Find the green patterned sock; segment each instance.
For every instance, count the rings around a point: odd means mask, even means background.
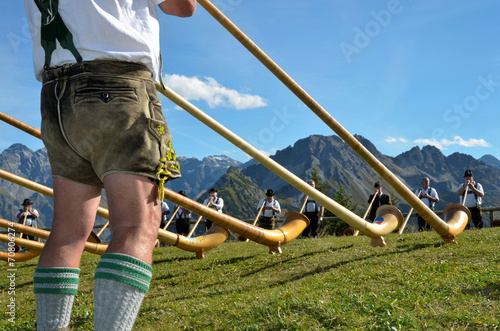
[[[109,253],[102,256],[97,268],[95,276],[94,303],[95,310],[94,321],[94,331],[125,330],[131,330],[133,326],[144,297],[148,290],[152,276],[152,269],[150,265],[133,257],[123,254]]]
[[[37,330],[41,331],[50,330],[59,330],[69,325],[74,298],[77,293],[79,280],[80,269],[74,268],[46,268],[38,267],[35,269],[34,282],[34,290],[36,297],[36,316]]]

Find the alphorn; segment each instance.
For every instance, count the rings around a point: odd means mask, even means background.
[[[182,196],[165,188],[167,198],[177,204],[196,212],[200,215],[214,220],[217,223],[216,219],[221,218],[219,223],[228,224],[233,223],[229,228],[237,233],[251,233],[251,237],[246,237],[270,248],[270,253],[281,252],[281,246],[296,238],[303,230],[308,225],[309,221],[302,215],[294,215],[294,213],[288,213],[291,215],[285,215],[285,220],[282,226],[277,230],[265,230],[250,225],[229,216],[222,214]],[[197,252],[197,256],[203,257],[203,252],[208,250],[223,242],[230,236],[229,232],[218,229],[208,232],[206,236],[191,239],[183,236],[175,235],[161,229],[159,229],[158,239],[170,244],[189,251],[193,251]],[[0,169],[0,177],[43,194],[51,196],[54,195],[52,189],[46,187]],[[103,207],[101,217],[108,218],[110,214]],[[224,237],[220,236],[220,233],[224,233]],[[255,229],[249,229],[248,226],[249,226]],[[260,232],[254,230],[260,229]]]
[[[197,258],[203,258],[205,252],[219,245],[229,237],[229,232],[225,229],[219,226],[214,226],[214,229],[210,231],[208,235],[195,238],[188,238],[160,229],[159,235],[163,241],[187,251],[195,252]],[[39,229],[0,219],[0,227],[12,229],[18,232],[21,232],[44,239],[48,238],[50,232],[45,230]],[[103,244],[86,242],[84,248],[85,251],[95,254],[102,255],[106,250],[108,246]],[[23,239],[15,238],[15,241],[32,250],[39,250],[43,249],[44,244],[34,241]],[[0,235],[0,241],[8,242],[14,240],[5,235]],[[9,256],[1,254],[0,259],[3,260]]]
[[[43,185],[36,183],[24,178],[10,173],[6,171],[0,169],[0,178],[10,181],[14,183],[30,189],[50,197],[53,197],[53,190]],[[97,215],[107,219],[109,216],[107,209],[99,207],[97,211]],[[89,235],[89,240],[93,242],[99,243],[101,242],[98,236],[92,231]]]
[[[377,195],[377,194],[374,193],[373,197],[370,202],[368,207],[365,212],[362,218],[365,220],[368,215],[368,214],[370,211],[375,199]],[[359,231],[357,230],[355,230],[353,234],[353,236],[357,236],[359,235]]]
[[[402,225],[398,231],[398,234],[402,234],[409,220],[409,218],[410,218],[413,211],[413,207],[412,209],[411,207],[407,215],[404,220],[404,221]]]
[[[402,234],[410,218],[413,211],[413,207],[412,207],[405,218],[403,224],[398,231],[398,234]],[[420,189],[417,196],[420,200],[420,194],[421,196],[422,189]]]
[[[281,246],[291,241],[301,234],[305,227],[309,224],[309,220],[303,215],[296,212],[289,212],[285,214],[283,223],[280,228],[273,230],[266,230],[249,224],[245,222],[207,207],[204,205],[194,201],[169,189],[165,188],[164,193],[167,199],[190,210],[195,213],[211,220],[215,223],[227,229],[235,232],[251,240],[269,247],[269,253],[281,253]]]
[[[304,201],[300,209],[299,213],[303,214],[301,213],[303,213],[308,200],[308,196],[306,194],[304,197]]]
[[[4,234],[0,234],[0,241],[8,244],[7,252],[0,252],[0,260],[5,261],[8,263],[23,262],[34,258],[40,255],[43,244],[35,241],[30,240]],[[21,252],[17,252],[15,248],[19,244],[28,249]]]
[[[203,216],[200,215],[190,231],[189,232],[187,236],[187,237],[191,237],[203,217]],[[211,202],[213,200],[209,199],[206,205],[207,207]]]
[[[303,192],[334,213],[353,227],[372,238],[372,246],[386,246],[383,236],[391,232],[397,228],[403,219],[395,221],[392,217],[387,220],[391,223],[390,227],[369,223],[317,190],[309,185],[277,163],[265,155],[201,111],[193,105],[169,88],[157,85],[158,91],[169,98],[202,122],[227,139],[272,171],[296,188]],[[264,242],[269,242],[275,239],[283,243],[271,233],[267,236],[265,233],[256,237],[257,238],[263,236],[268,237]],[[277,252],[280,245],[275,242],[269,245],[271,252]],[[235,229],[242,228],[236,226],[232,230],[254,241],[252,237],[247,236]],[[11,116],[0,116],[0,118],[7,119],[8,124],[12,122]],[[18,125],[30,134],[31,130],[26,128],[26,126]],[[289,223],[297,224],[302,227],[301,221]],[[178,202],[169,197],[168,199],[176,203]],[[36,136],[41,136],[38,129]],[[287,226],[287,231],[291,231],[290,226]],[[245,232],[248,232],[247,228],[243,227]],[[299,234],[292,231],[295,236]],[[187,199],[182,199],[179,201],[184,201]],[[298,220],[302,217],[298,215]],[[275,230],[266,230],[269,231],[277,231]]]
[[[0,227],[8,228],[20,232],[36,237],[43,239],[47,239],[51,233],[49,231],[28,226],[17,223],[12,222],[4,219],[0,219]],[[84,246],[84,250],[91,253],[102,255],[107,249],[107,245],[87,241]],[[16,242],[17,241],[25,247],[32,249],[39,250],[43,248],[44,244],[32,240],[22,239],[16,238]],[[3,238],[0,238],[0,241],[3,241]]]
[[[195,252],[198,257],[203,257],[205,252],[223,243],[231,235],[226,231],[222,231],[221,229],[217,229],[212,232],[207,233],[207,235],[190,241],[188,240],[184,240],[185,237],[170,233],[160,228],[158,238],[163,241],[173,246],[177,246],[185,250]],[[53,196],[53,190],[47,187],[23,178],[0,169],[0,178],[4,179],[33,190],[48,196]],[[99,207],[97,213],[100,216],[107,219],[109,218],[109,213],[107,209]],[[27,226],[22,232],[30,234],[31,229],[41,230]],[[46,239],[43,237],[39,237],[39,235],[45,235],[41,232],[33,236]],[[94,237],[90,236],[89,239],[93,242]],[[15,225],[21,225],[16,223],[15,223]],[[1,222],[0,226],[3,226]]]
[[[265,245],[269,247],[270,253],[281,252],[281,246],[289,242],[297,237],[309,223],[306,217],[293,212],[285,214],[285,220],[280,228],[276,230],[266,230],[255,227],[231,217],[220,213],[193,201],[169,190],[165,189],[166,197],[171,201],[195,212],[200,215],[211,219],[215,222],[230,229],[237,233],[242,234],[249,233],[246,237],[252,240]],[[216,227],[204,236],[193,238],[189,238],[160,229],[157,238],[167,243],[185,250],[196,252],[197,257],[203,257],[203,253],[225,241],[231,234],[226,230]],[[43,194],[51,196],[53,193],[51,189],[0,169],[0,177]],[[105,218],[110,217],[108,212],[105,208],[100,208],[100,215]]]
[[[177,206],[172,215],[167,222],[162,228],[164,230],[166,230],[171,223],[177,213],[180,208],[180,206]],[[155,243],[155,246],[158,245],[159,241],[159,239],[157,239]]]
[[[264,201],[261,207],[262,208],[259,208],[258,212],[253,222],[252,223],[253,226],[256,226],[258,220],[262,212],[265,207],[266,203],[266,202],[265,198]],[[239,236],[238,239],[239,241],[243,241],[248,242],[249,240],[249,239],[242,236]]]
[[[164,230],[166,230],[171,223],[175,217],[175,216],[181,207],[182,206],[177,206],[174,211],[172,215],[165,225],[161,228]]]
[[[265,207],[266,203],[266,199],[264,199],[263,203],[256,216],[252,224],[254,226],[256,225],[259,218],[261,214]]]
[[[22,225],[26,225],[26,222],[28,214],[25,212],[24,218],[22,224]],[[22,240],[22,235],[23,235],[21,232],[20,237]]]
[[[202,6],[225,28],[287,87],[327,125],[370,165],[384,180],[400,194],[402,198],[406,201],[430,224],[446,243],[452,243],[457,236],[462,232],[465,227],[465,210],[454,208],[444,209],[452,214],[444,215],[444,221],[439,218],[430,208],[423,203],[393,174],[352,135],[343,127],[317,102],[304,90],[282,69],[249,38],[215,6],[209,0],[198,0],[198,3]],[[348,223],[348,216],[344,211],[339,217]],[[334,212],[325,204],[330,211]]]
[[[386,246],[382,236],[392,232],[403,222],[402,218],[395,223],[391,224],[392,229],[386,232],[389,228],[366,222],[357,215],[339,204],[305,182],[276,162],[252,146],[247,142],[220,124],[168,87],[163,87],[157,84],[157,90],[189,113],[209,127],[231,142],[237,147],[242,150],[296,188],[312,198],[320,204],[337,215],[346,222],[372,239],[372,245],[377,246]],[[252,240],[254,240],[241,233],[240,234]]]

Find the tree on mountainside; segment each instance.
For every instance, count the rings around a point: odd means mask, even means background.
[[[324,221],[321,223],[319,232],[320,236],[330,235],[343,236],[344,232],[349,226],[347,223],[341,220],[333,220],[328,222]],[[355,212],[358,207],[357,203],[353,203],[353,196],[348,194],[342,185],[340,185],[338,190],[333,194],[333,200],[350,211]],[[324,217],[335,217],[336,215],[326,209],[325,212]]]
[[[319,175],[320,170],[316,167],[313,167],[311,173],[311,179],[315,181],[317,190],[328,196],[332,196],[334,201],[349,210],[354,212],[358,207],[357,203],[353,203],[353,196],[347,193],[347,192],[341,184],[338,190],[331,194],[333,187],[326,182],[322,181]],[[336,220],[334,221],[323,221],[320,225],[318,232],[320,236],[331,235],[342,236],[345,229],[350,226],[342,220]],[[337,216],[325,208],[324,217],[333,217]]]

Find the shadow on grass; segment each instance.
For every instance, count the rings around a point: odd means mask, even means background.
[[[167,263],[177,262],[184,261],[190,261],[196,258],[195,257],[195,256],[191,257],[184,257],[178,258],[180,257],[164,259],[160,260],[154,260],[153,267],[158,264]]]
[[[491,282],[484,285],[466,289],[462,291],[464,294],[471,295],[477,295],[491,299],[496,300],[500,300],[500,284],[498,283]]]
[[[217,259],[213,262],[216,263],[219,265],[229,265],[239,263],[248,260],[254,259],[254,258],[259,255],[256,254],[256,255],[240,257],[231,258],[224,260]],[[210,265],[199,269],[197,269],[203,271],[207,270],[211,270],[213,267],[214,266]]]
[[[294,261],[299,259],[303,259],[312,256],[319,254],[325,253],[329,253],[346,249],[351,248],[353,247],[352,243],[351,245],[347,245],[339,247],[334,249],[330,248],[324,249],[320,251],[316,251],[307,253],[296,257],[285,259],[275,263],[266,265],[265,267],[260,268],[248,273],[242,275],[242,277],[248,277],[266,270],[267,269],[272,269],[278,265]]]

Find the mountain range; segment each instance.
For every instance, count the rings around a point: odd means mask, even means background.
[[[242,163],[223,155],[206,157],[201,160],[184,157],[177,158],[181,164],[182,178],[169,182],[166,186],[175,191],[184,190],[189,197],[200,202],[206,198],[208,190],[212,187],[216,188],[225,202],[224,212],[239,219],[251,219],[255,217],[257,204],[268,188],[273,189],[282,206],[283,212],[299,210],[298,197],[302,193],[268,169],[254,160]],[[397,207],[404,213],[410,209],[407,203],[390,187],[383,182],[378,174],[353,150],[341,139],[335,135],[329,136],[313,135],[299,140],[295,144],[277,152],[271,158],[292,173],[305,180],[310,179],[314,171],[324,185],[331,190],[326,193],[331,196],[342,187],[358,207],[357,214],[362,214],[368,205],[367,200],[373,189],[374,181],[381,181],[385,193],[391,194],[398,203]],[[357,139],[382,163],[408,187],[413,191],[420,188],[421,178],[430,177],[432,186],[439,192],[440,200],[435,210],[442,210],[447,204],[459,202],[456,191],[463,178],[464,171],[471,168],[474,173],[475,180],[483,185],[485,192],[483,205],[487,207],[500,206],[500,161],[491,155],[486,155],[478,160],[467,154],[456,153],[446,156],[434,146],[415,147],[395,157],[386,156],[379,152],[373,144],[362,136],[356,135]],[[0,169],[4,170],[46,186],[52,187],[50,168],[45,149],[33,151],[21,144],[15,144],[0,153]],[[49,227],[53,212],[53,203],[52,199],[2,179],[0,183],[0,217],[12,220],[24,198],[30,198],[41,214],[39,226]]]

